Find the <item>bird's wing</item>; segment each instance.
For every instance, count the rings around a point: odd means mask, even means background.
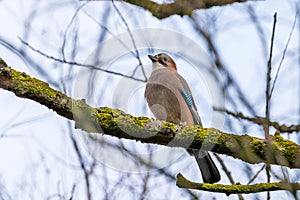
[[[181,106],[180,105],[178,100],[176,96],[173,91],[163,85],[154,83],[149,83],[146,85],[145,96],[147,101],[150,109],[156,118],[156,119],[163,120],[171,122],[178,124],[180,123],[180,109],[176,109]]]
[[[199,114],[198,114],[196,106],[190,89],[187,83],[183,77],[179,75],[178,76],[179,80],[180,79],[182,86],[180,91],[185,101],[186,102],[193,117],[194,121],[195,124],[203,126],[202,125],[202,124]]]

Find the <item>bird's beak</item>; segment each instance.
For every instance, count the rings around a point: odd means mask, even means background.
[[[156,62],[157,60],[158,59],[154,56],[150,55],[147,56],[150,58],[152,62]]]

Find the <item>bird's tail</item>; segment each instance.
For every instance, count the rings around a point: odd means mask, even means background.
[[[203,182],[208,183],[214,183],[219,181],[221,177],[220,178],[220,174],[214,162],[211,157],[208,153],[207,151],[204,151],[193,149],[191,151],[193,154],[196,160],[201,172],[203,180]]]

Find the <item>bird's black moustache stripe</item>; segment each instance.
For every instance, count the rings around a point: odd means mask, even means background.
[[[159,63],[166,66],[168,65],[161,60],[158,60]]]

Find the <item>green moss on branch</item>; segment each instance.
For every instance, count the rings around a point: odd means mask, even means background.
[[[23,98],[31,99],[53,110],[62,116],[75,121],[77,129],[81,129],[87,132],[101,133],[112,136],[140,141],[146,143],[150,143],[164,145],[173,147],[196,148],[200,148],[237,158],[249,163],[266,163],[290,167],[291,168],[300,168],[300,147],[293,142],[286,140],[279,136],[272,136],[268,146],[265,140],[247,135],[237,135],[225,133],[213,128],[202,128],[199,126],[194,126],[184,127],[181,131],[177,131],[178,127],[174,124],[161,121],[153,121],[146,117],[135,117],[119,110],[105,107],[99,108],[94,108],[89,106],[82,100],[75,100],[58,91],[53,89],[46,83],[40,80],[31,77],[25,73],[16,71],[9,67],[4,61],[0,59],[0,88],[10,91]]]
[[[208,191],[213,192],[224,193],[228,195],[233,194],[245,194],[263,192],[267,191],[286,190],[293,192],[297,190],[300,190],[300,183],[277,182],[271,183],[262,183],[250,185],[245,185],[239,184],[229,185],[217,184],[201,183],[193,182],[186,179],[183,175],[179,174],[177,176],[177,186],[184,188],[199,190]]]

